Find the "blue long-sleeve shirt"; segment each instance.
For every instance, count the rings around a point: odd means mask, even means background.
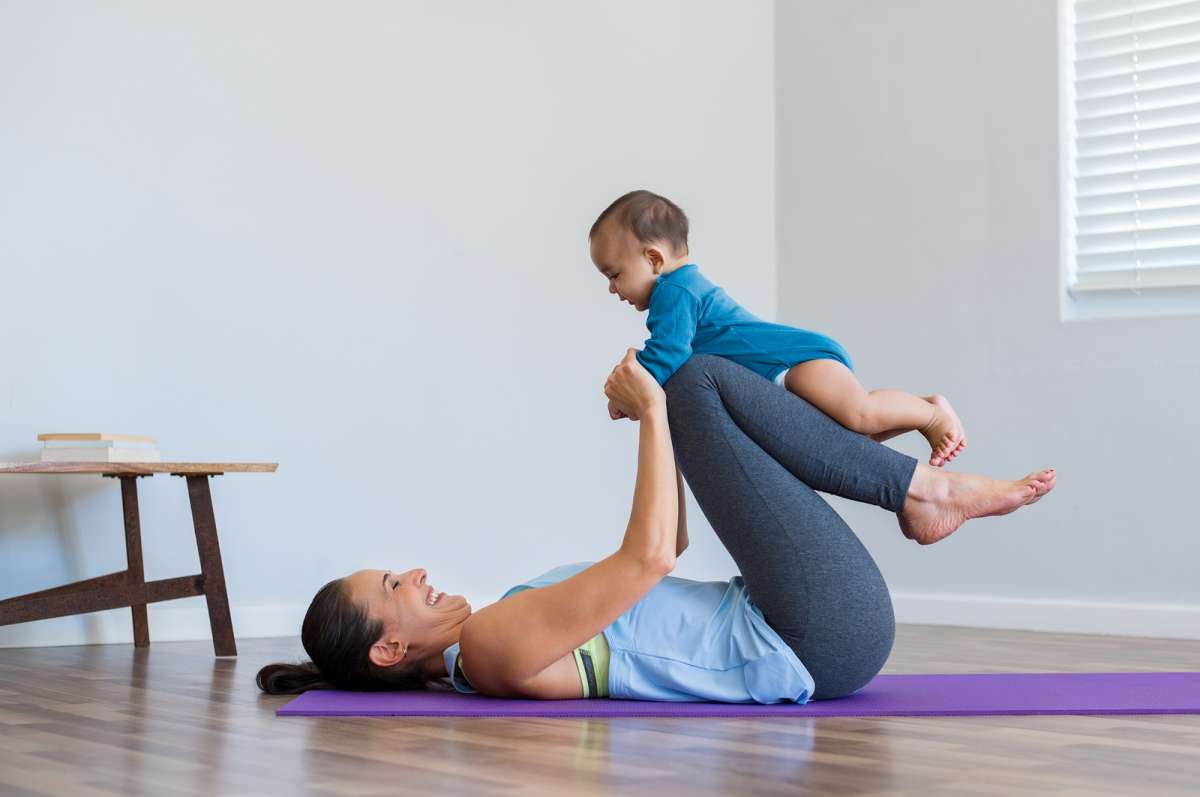
[[[854,370],[849,354],[838,342],[820,333],[761,320],[743,308],[700,273],[698,266],[690,263],[658,278],[649,300],[647,323],[650,336],[637,356],[640,363],[663,385],[694,352],[727,357],[771,380],[796,363],[822,358],[836,359]]]

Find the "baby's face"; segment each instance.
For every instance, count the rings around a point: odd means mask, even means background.
[[[658,275],[650,257],[646,253],[646,249],[629,230],[616,229],[607,223],[601,226],[591,243],[591,257],[597,269],[608,281],[608,291],[632,305],[639,311],[646,311]]]

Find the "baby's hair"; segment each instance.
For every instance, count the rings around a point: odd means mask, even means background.
[[[643,244],[667,242],[672,250],[671,254],[676,256],[688,254],[688,217],[679,207],[668,199],[647,190],[634,190],[618,198],[601,213],[589,230],[589,240],[593,239],[604,221],[612,217],[614,222],[633,233],[636,239]]]

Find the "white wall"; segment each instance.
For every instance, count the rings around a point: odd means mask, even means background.
[[[1059,469],[1058,489],[1047,499],[1010,517],[974,521],[942,543],[922,549],[899,536],[890,517],[874,509],[838,500],[837,505],[874,553],[896,596],[899,619],[1200,637],[1200,528],[1194,504],[1200,424],[1195,408],[1200,386],[1200,316],[1063,323],[1059,310],[1058,68],[1056,3],[1049,0],[929,0],[903,3],[805,0],[777,4],[778,199],[781,321],[828,332],[848,346],[865,385],[944,393],[954,402],[967,427],[969,447],[951,468],[1011,478],[1048,465]],[[898,449],[927,459],[928,447],[916,435],[892,441]]]
[[[560,563],[602,557],[619,545],[630,503],[636,440],[633,424],[609,422],[600,386],[623,350],[645,338],[643,320],[608,295],[588,256],[586,230],[611,199],[632,188],[649,187],[679,202],[693,220],[692,256],[736,297],[768,318],[775,315],[773,9],[771,3],[617,2],[581,5],[542,1],[479,3],[8,3],[0,9],[0,301],[6,344],[0,376],[0,460],[35,459],[38,431],[107,430],[155,434],[168,459],[278,460],[278,474],[227,476],[214,481],[214,498],[237,634],[295,634],[307,602],[323,581],[361,567],[427,567],[431,584],[486,604],[514,582]],[[97,476],[0,478],[0,598],[124,568],[118,486]],[[147,577],[159,579],[197,571],[183,483],[163,476],[141,482]],[[0,628],[3,645],[129,640],[128,610]],[[693,578],[728,578],[735,568],[693,506],[693,542],[679,573]],[[151,608],[151,639],[208,636],[206,616],[199,598]]]
[[[237,634],[293,634],[315,587],[356,567],[428,567],[432,583],[486,604],[515,579],[561,562],[604,556],[620,541],[632,490],[633,425],[607,422],[599,385],[623,348],[644,338],[642,320],[610,297],[587,259],[586,230],[598,212],[623,190],[646,186],[675,198],[692,216],[692,255],[743,303],[768,318],[775,314],[777,229],[781,320],[831,333],[849,346],[866,384],[947,393],[966,420],[971,448],[952,468],[1012,477],[1049,464],[1061,472],[1052,498],[1009,517],[972,522],[949,540],[924,549],[901,539],[886,513],[833,498],[881,563],[902,620],[1200,636],[1200,529],[1189,504],[1200,425],[1191,409],[1200,384],[1200,317],[1062,323],[1058,306],[1057,13],[1051,0],[933,0],[917,3],[795,1],[777,3],[488,4],[108,4],[103,10],[49,2],[0,5],[0,311],[8,342],[0,375],[0,460],[35,458],[37,431],[94,428],[156,433],[168,457],[279,460],[279,473],[217,478],[214,493]],[[117,485],[95,477],[0,477],[0,598],[124,567]],[[141,483],[147,576],[161,579],[197,569],[183,484],[159,476]],[[129,640],[127,610],[0,628],[0,645]],[[724,579],[735,570],[692,504],[692,543],[679,574]],[[195,598],[152,607],[152,639],[206,637],[203,602]],[[917,437],[892,442],[911,455],[926,455]]]

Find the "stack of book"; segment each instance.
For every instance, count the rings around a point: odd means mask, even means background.
[[[38,435],[38,440],[44,442],[41,457],[42,462],[159,462],[160,457],[155,438],[145,436],[102,433],[46,433]]]

